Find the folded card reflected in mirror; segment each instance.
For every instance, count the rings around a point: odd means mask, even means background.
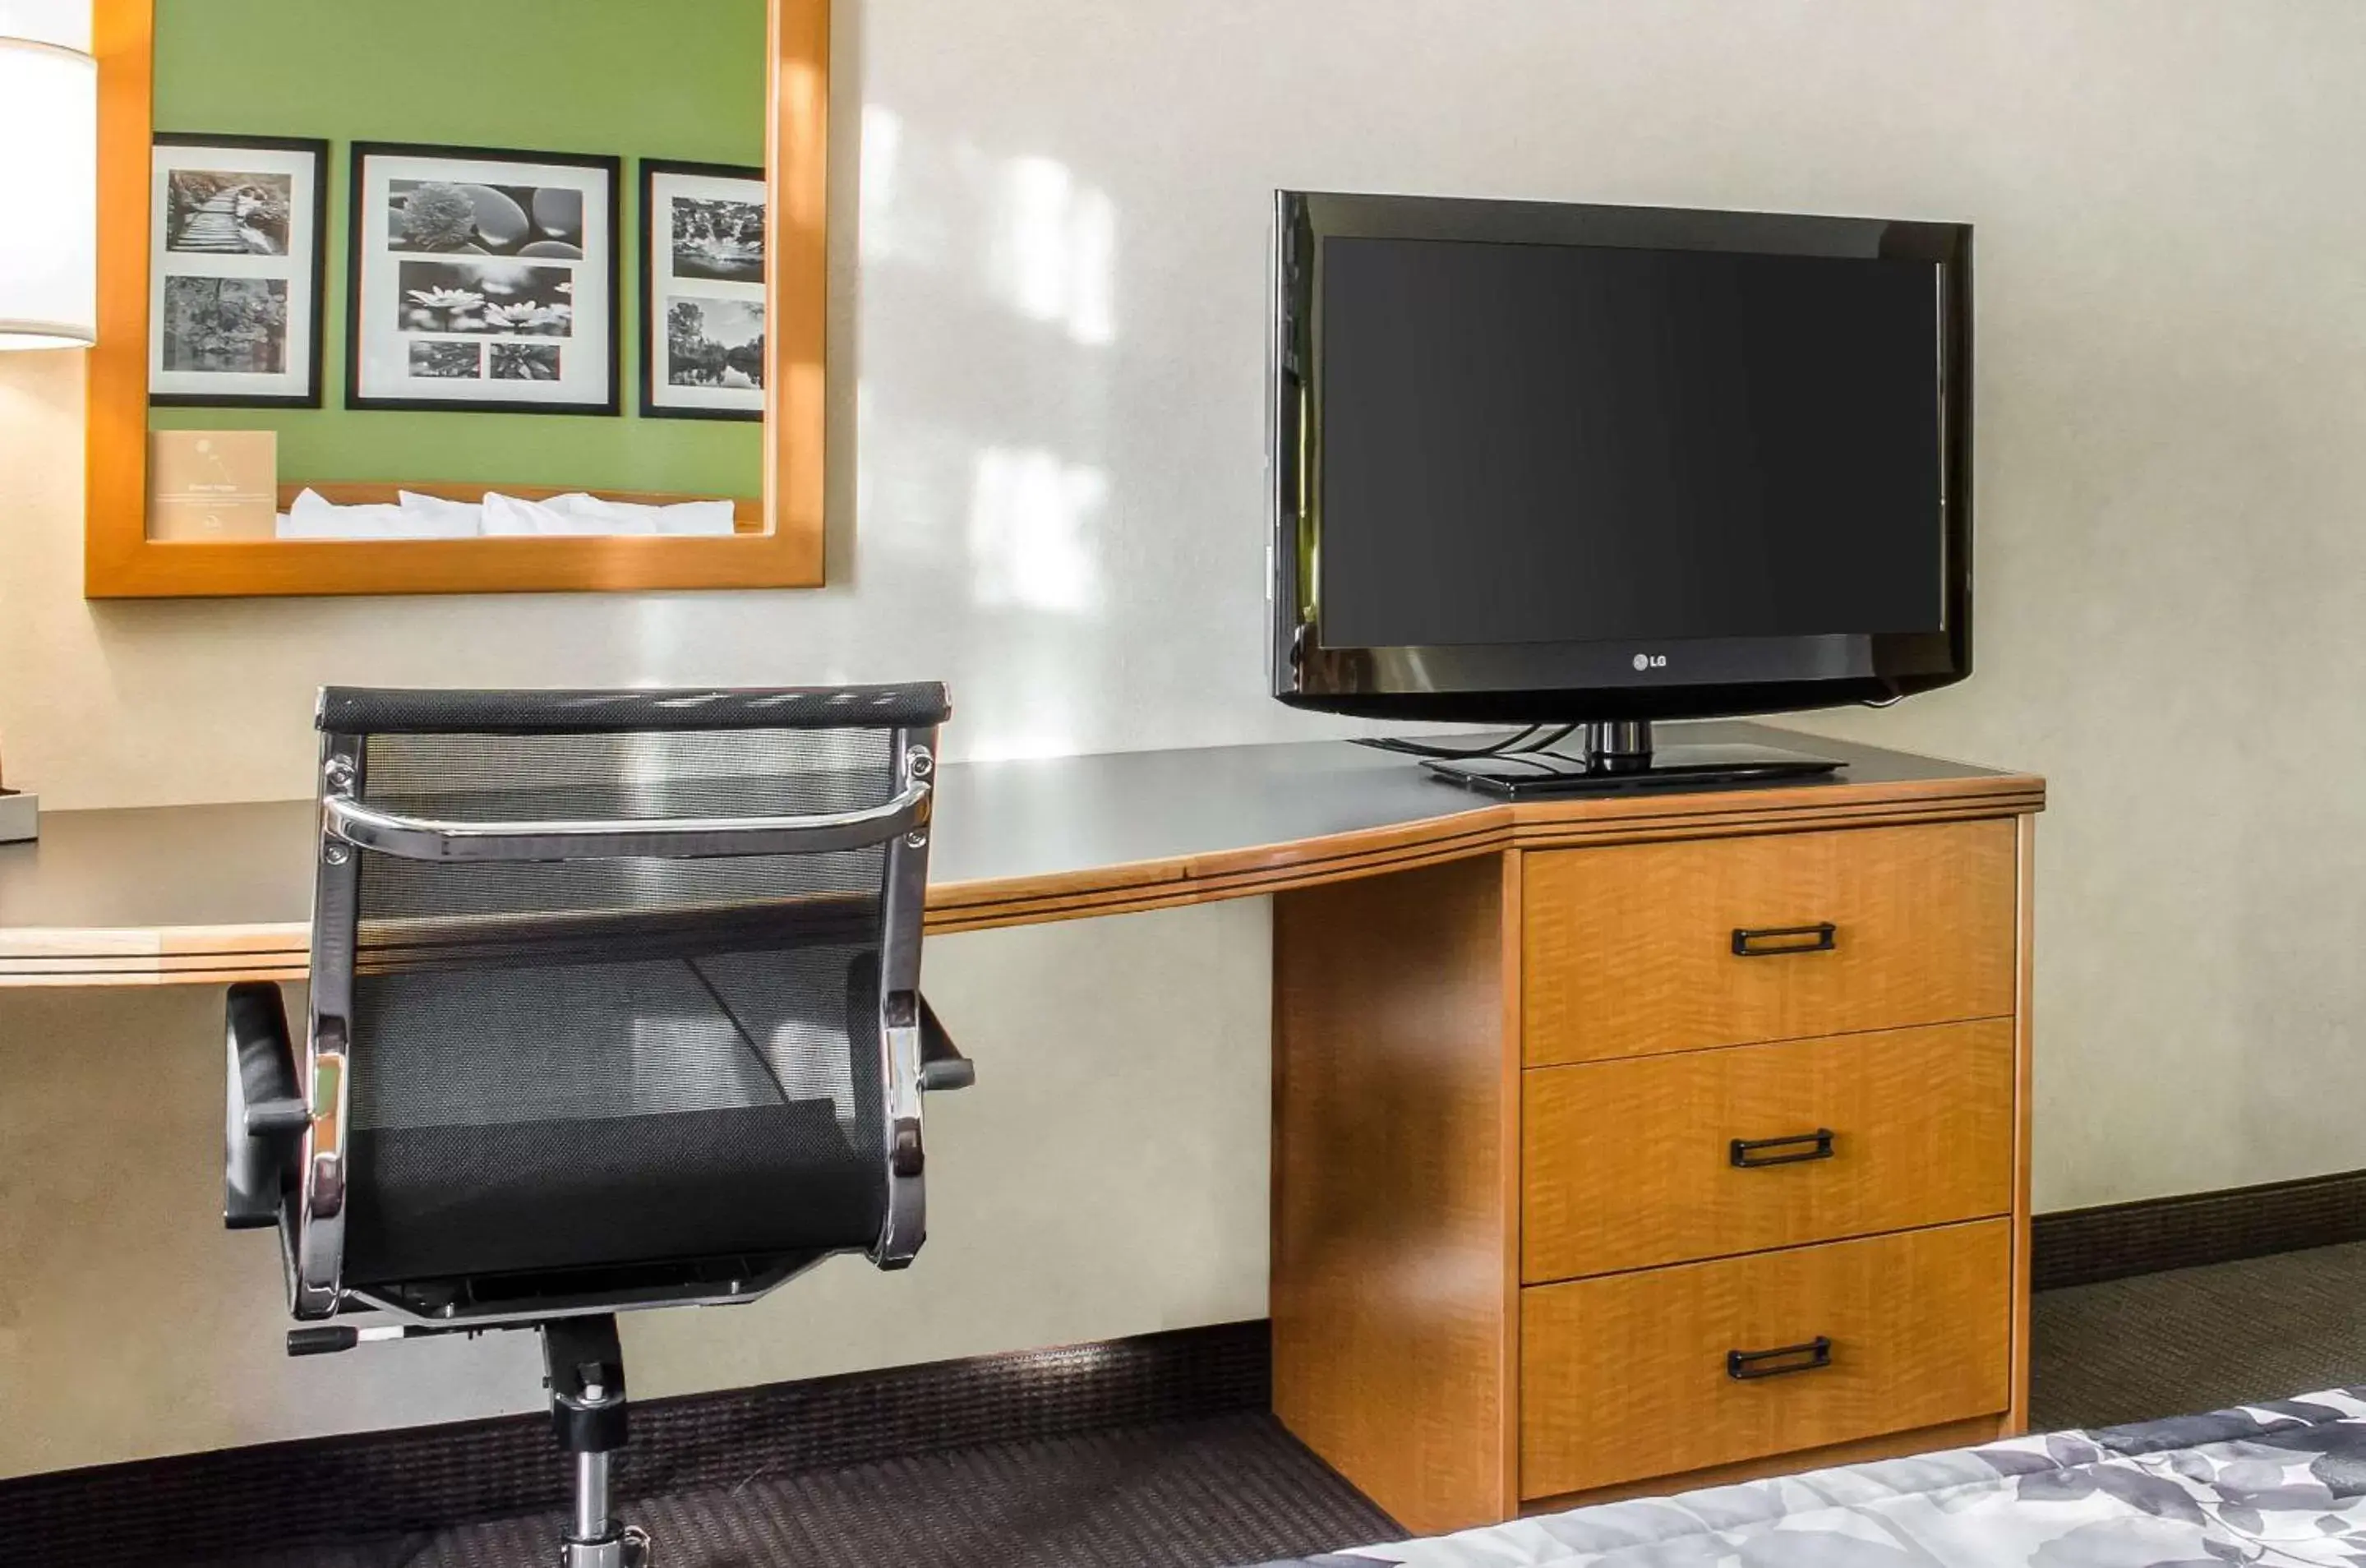
[[[149,537],[161,541],[218,541],[273,538],[276,514],[276,433],[270,430],[159,430],[151,434]]]

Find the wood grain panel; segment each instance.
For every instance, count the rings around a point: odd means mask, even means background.
[[[2011,1021],[1995,1020],[1538,1069],[1524,1077],[1523,1276],[1531,1284],[2001,1214],[2012,1209],[2015,1152],[2015,1048]],[[1731,1140],[1781,1137],[1823,1130],[1834,1133],[1830,1157],[1746,1169],[1730,1163]]]
[[[1993,777],[1947,781],[1898,781],[1875,786],[1826,784],[1813,787],[1754,792],[1711,792],[1651,798],[1617,797],[1521,803],[1509,807],[1512,838],[1523,850],[1793,832],[1814,829],[1961,821],[2041,810],[2045,804],[2043,780]]]
[[[92,51],[97,62],[96,341],[85,354],[85,587],[91,592],[126,569],[128,558],[146,541],[148,379],[147,373],[154,0],[92,0]]]
[[[2032,1134],[2034,1088],[2034,1043],[2032,1011],[2034,974],[2035,818],[2032,816],[2015,821],[2017,882],[2014,1041],[2015,1076],[2013,1245],[2011,1276],[2012,1305],[2011,1393],[2005,1422],[2008,1434],[2023,1432],[2029,1426],[2032,1297],[2034,1276],[2032,1185]]]
[[[1523,1500],[1520,1511],[1526,1517],[1642,1496],[1674,1496],[1687,1492],[1759,1479],[1983,1444],[2010,1434],[1997,1416],[1986,1416],[1803,1450],[1774,1454],[1675,1474],[1656,1476],[1605,1487]]]
[[[1136,862],[1040,876],[931,885],[930,930],[972,930],[1162,908],[1282,890],[1519,848],[1697,841],[1835,828],[1990,821],[2044,808],[2043,784],[2031,778],[1953,780],[1953,785],[1821,786],[1822,792],[1773,791],[1741,809],[1719,796],[1659,796],[1647,810],[1622,797],[1475,807],[1425,820],[1167,860]]]
[[[2011,1222],[1995,1220],[1527,1289],[1522,1296],[1521,1488],[1524,1496],[1550,1496],[2003,1412],[2009,1400]],[[1830,1366],[1749,1382],[1728,1377],[1727,1351],[1804,1344],[1820,1335],[1833,1341]]]
[[[1806,832],[1713,843],[1629,846],[1534,857],[1526,893],[1526,1061],[1534,1066],[2011,1014],[2014,1004],[2015,843],[2011,823],[1999,820],[1835,832]],[[1730,951],[1736,929],[1801,927],[1822,921],[1837,927],[1832,950],[1744,958]]]
[[[1506,1418],[1515,1372],[1513,1252],[1517,1060],[1504,1026],[1503,863],[1490,858],[1279,897],[1274,909],[1275,995],[1272,1268],[1275,1411],[1289,1429],[1408,1528],[1426,1534],[1506,1517],[1517,1502]]]
[[[1503,1395],[1497,1414],[1496,1439],[1502,1459],[1498,1517],[1511,1517],[1518,1503],[1519,1385],[1518,1376],[1521,1291],[1519,1241],[1522,1218],[1516,1202],[1521,1167],[1520,1130],[1524,1111],[1519,1096],[1524,954],[1519,931],[1524,911],[1526,853],[1513,849],[1503,854],[1499,893],[1499,1026],[1506,1080],[1504,1105],[1502,1179],[1506,1194],[1504,1244],[1501,1249],[1500,1287],[1505,1308],[1502,1346]]]

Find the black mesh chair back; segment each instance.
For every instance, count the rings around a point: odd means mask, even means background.
[[[327,690],[321,703],[323,816],[314,919],[312,1012],[304,1070],[311,1107],[290,1230],[299,1317],[366,1304],[435,1322],[529,1317],[676,1301],[744,1300],[831,1252],[862,1249],[885,1267],[908,1262],[922,1235],[918,1089],[942,1043],[923,1044],[918,962],[936,728],[948,711],[941,686],[826,690],[499,693]]]
[[[924,1238],[922,1090],[966,1086],[971,1075],[918,990],[941,685],[813,690],[494,693],[325,690],[310,1018],[299,1059],[275,984],[242,983],[228,998],[225,1223],[282,1232],[295,1316],[320,1320],[361,1308],[395,1314],[393,1325],[313,1325],[288,1334],[291,1354],[348,1349],[363,1339],[522,1326],[540,1332],[556,1436],[574,1472],[574,1506],[560,1553],[566,1568],[647,1568],[647,1534],[614,1517],[608,1465],[626,1438],[626,1398],[617,1309],[748,1301],[829,1254],[860,1249],[883,1268],[907,1265]]]

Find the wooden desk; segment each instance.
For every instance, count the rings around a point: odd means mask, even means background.
[[[1271,1281],[1276,1410],[1288,1427],[1415,1533],[1435,1533],[1572,1502],[1977,1441],[2022,1429],[2027,1405],[2031,866],[2040,779],[1728,724],[1714,738],[1803,747],[1846,760],[1844,775],[1798,785],[1500,803],[1437,783],[1406,758],[1335,742],[947,765],[941,773],[927,927],[947,932],[1274,894],[1274,1192]],[[0,986],[91,986],[302,977],[315,826],[309,802],[52,814],[38,844],[0,847]]]
[[[1509,806],[1436,782],[1406,758],[1339,742],[1195,749],[947,765],[941,774],[927,929],[952,931],[1165,908],[1279,891],[1521,848],[2011,814],[2042,807],[2043,781],[1836,741],[1785,736],[1753,724],[1701,725],[1702,737],[1789,746],[1848,759],[1841,779],[1778,789],[1599,797]],[[314,819],[310,802],[292,802],[50,812],[35,842],[0,846],[0,986],[126,985],[302,977],[306,966]]]

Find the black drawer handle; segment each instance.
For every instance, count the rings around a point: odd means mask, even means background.
[[[1728,1377],[1736,1381],[1752,1381],[1827,1368],[1831,1364],[1832,1341],[1828,1337],[1819,1336],[1806,1343],[1756,1351],[1729,1350],[1726,1360]]]
[[[1766,956],[1833,951],[1836,946],[1837,927],[1831,921],[1805,925],[1771,928],[1733,928],[1731,934],[1731,953],[1739,957]]]
[[[1835,1153],[1835,1132],[1827,1128],[1820,1128],[1811,1133],[1756,1140],[1732,1139],[1729,1145],[1729,1163],[1737,1168],[1754,1168],[1831,1158]],[[1767,1153],[1774,1149],[1786,1152]]]

